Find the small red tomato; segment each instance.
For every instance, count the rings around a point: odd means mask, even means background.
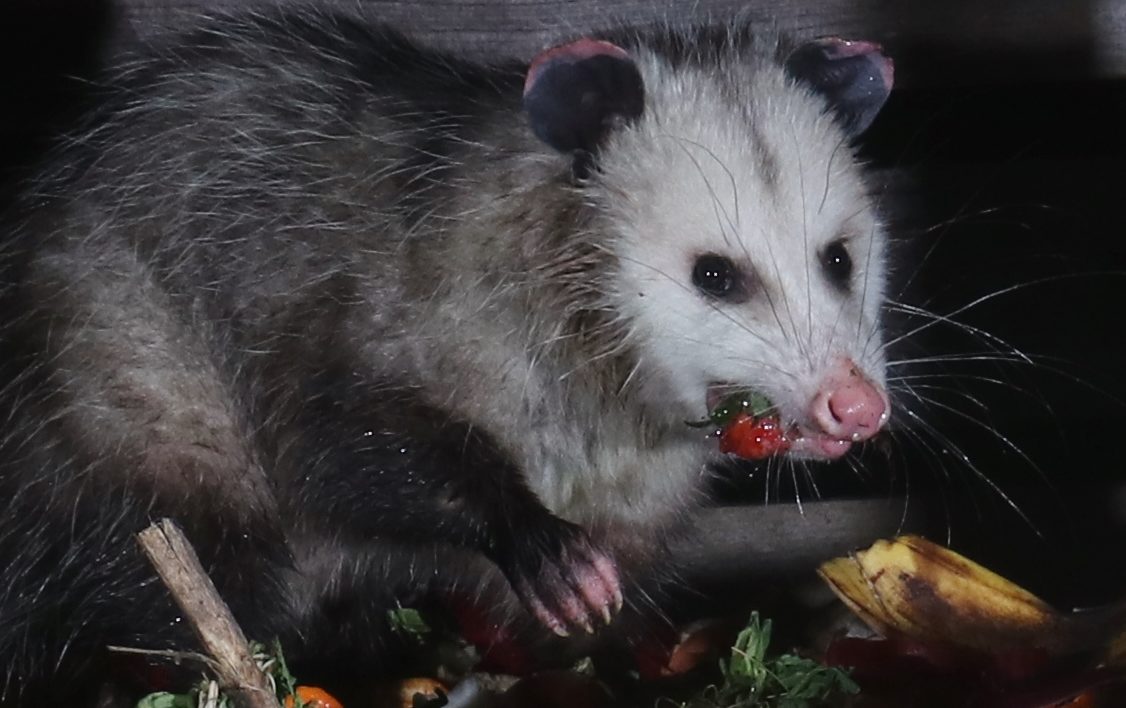
[[[306,708],[342,708],[342,704],[334,697],[319,687],[307,686],[296,686],[296,694]],[[285,708],[292,708],[295,704],[294,697],[291,695],[286,697],[284,704]]]
[[[758,460],[787,451],[791,444],[777,416],[768,416],[756,418],[746,413],[739,413],[720,433],[720,451],[726,453],[730,453],[742,458]]]

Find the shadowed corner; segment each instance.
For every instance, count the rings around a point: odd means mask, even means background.
[[[929,450],[901,434],[896,448],[908,448],[893,474],[909,482],[914,502],[931,504],[955,545],[1016,576],[1065,605],[1098,604],[1122,595],[1126,573],[1105,563],[1106,553],[1126,537],[1120,450],[1115,438],[1126,412],[1126,386],[1120,372],[1126,333],[1120,324],[1126,305],[1126,242],[1122,238],[1121,186],[1126,183],[1126,64],[1126,5],[1098,0],[1071,2],[954,2],[897,10],[878,0],[868,0],[856,13],[866,36],[879,38],[896,61],[897,89],[860,147],[879,172],[881,202],[895,226],[899,281],[891,288],[892,299],[942,315],[953,313],[966,327],[947,326],[901,310],[889,336],[918,329],[891,358],[920,362],[892,373],[928,401],[908,400],[944,439],[928,438]],[[964,469],[962,453],[987,480]]]
[[[45,148],[51,135],[80,113],[88,87],[85,82],[96,76],[104,62],[117,25],[118,11],[111,0],[8,0],[0,13],[0,96],[5,109],[0,114],[0,210],[10,198],[11,183]]]

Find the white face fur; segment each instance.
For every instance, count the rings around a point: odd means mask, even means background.
[[[610,212],[621,271],[616,295],[642,362],[635,382],[647,403],[680,419],[701,419],[707,414],[709,386],[726,383],[767,394],[788,424],[810,426],[809,405],[835,361],[850,360],[864,377],[885,391],[884,357],[878,317],[885,289],[885,239],[844,132],[835,123],[823,100],[791,81],[778,66],[764,65],[733,79],[690,69],[672,71],[651,57],[636,57],[646,85],[646,109],[639,122],[613,135],[601,157],[601,184],[615,194]],[[717,286],[713,264],[729,269],[736,283],[726,294],[711,294],[706,286]]]

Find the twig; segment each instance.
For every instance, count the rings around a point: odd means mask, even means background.
[[[236,703],[247,708],[278,708],[278,703],[266,677],[256,664],[247,640],[201,565],[193,548],[172,520],[162,519],[138,534],[138,542],[188,620],[207,653],[214,658],[213,668],[219,683]]]

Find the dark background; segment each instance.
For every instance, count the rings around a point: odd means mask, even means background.
[[[1112,2],[958,2],[913,4],[910,14],[894,2],[763,2],[753,8],[777,27],[807,36],[839,34],[883,41],[897,61],[897,91],[861,144],[896,234],[896,282],[891,296],[989,333],[984,338],[944,323],[925,329],[894,348],[896,359],[955,358],[893,369],[906,377],[928,404],[902,393],[895,435],[849,463],[819,471],[796,483],[802,497],[907,496],[909,510],[925,514],[932,533],[1067,606],[1109,601],[1126,590],[1126,491],[1122,450],[1126,445],[1126,380],[1122,375],[1126,287],[1126,12]],[[219,2],[26,2],[16,0],[0,11],[0,206],[25,165],[34,161],[55,126],[64,126],[83,104],[84,83],[116,50],[199,7]],[[373,3],[390,21],[413,28],[421,37],[475,53],[528,55],[550,39],[611,18],[727,16],[747,3],[681,3],[682,9],[642,2],[513,3]],[[790,476],[745,468],[725,490],[729,500],[791,502],[796,493]],[[923,320],[889,315],[892,336],[917,328]],[[992,349],[1010,359],[1019,350],[1034,363],[984,361],[980,355]]]

